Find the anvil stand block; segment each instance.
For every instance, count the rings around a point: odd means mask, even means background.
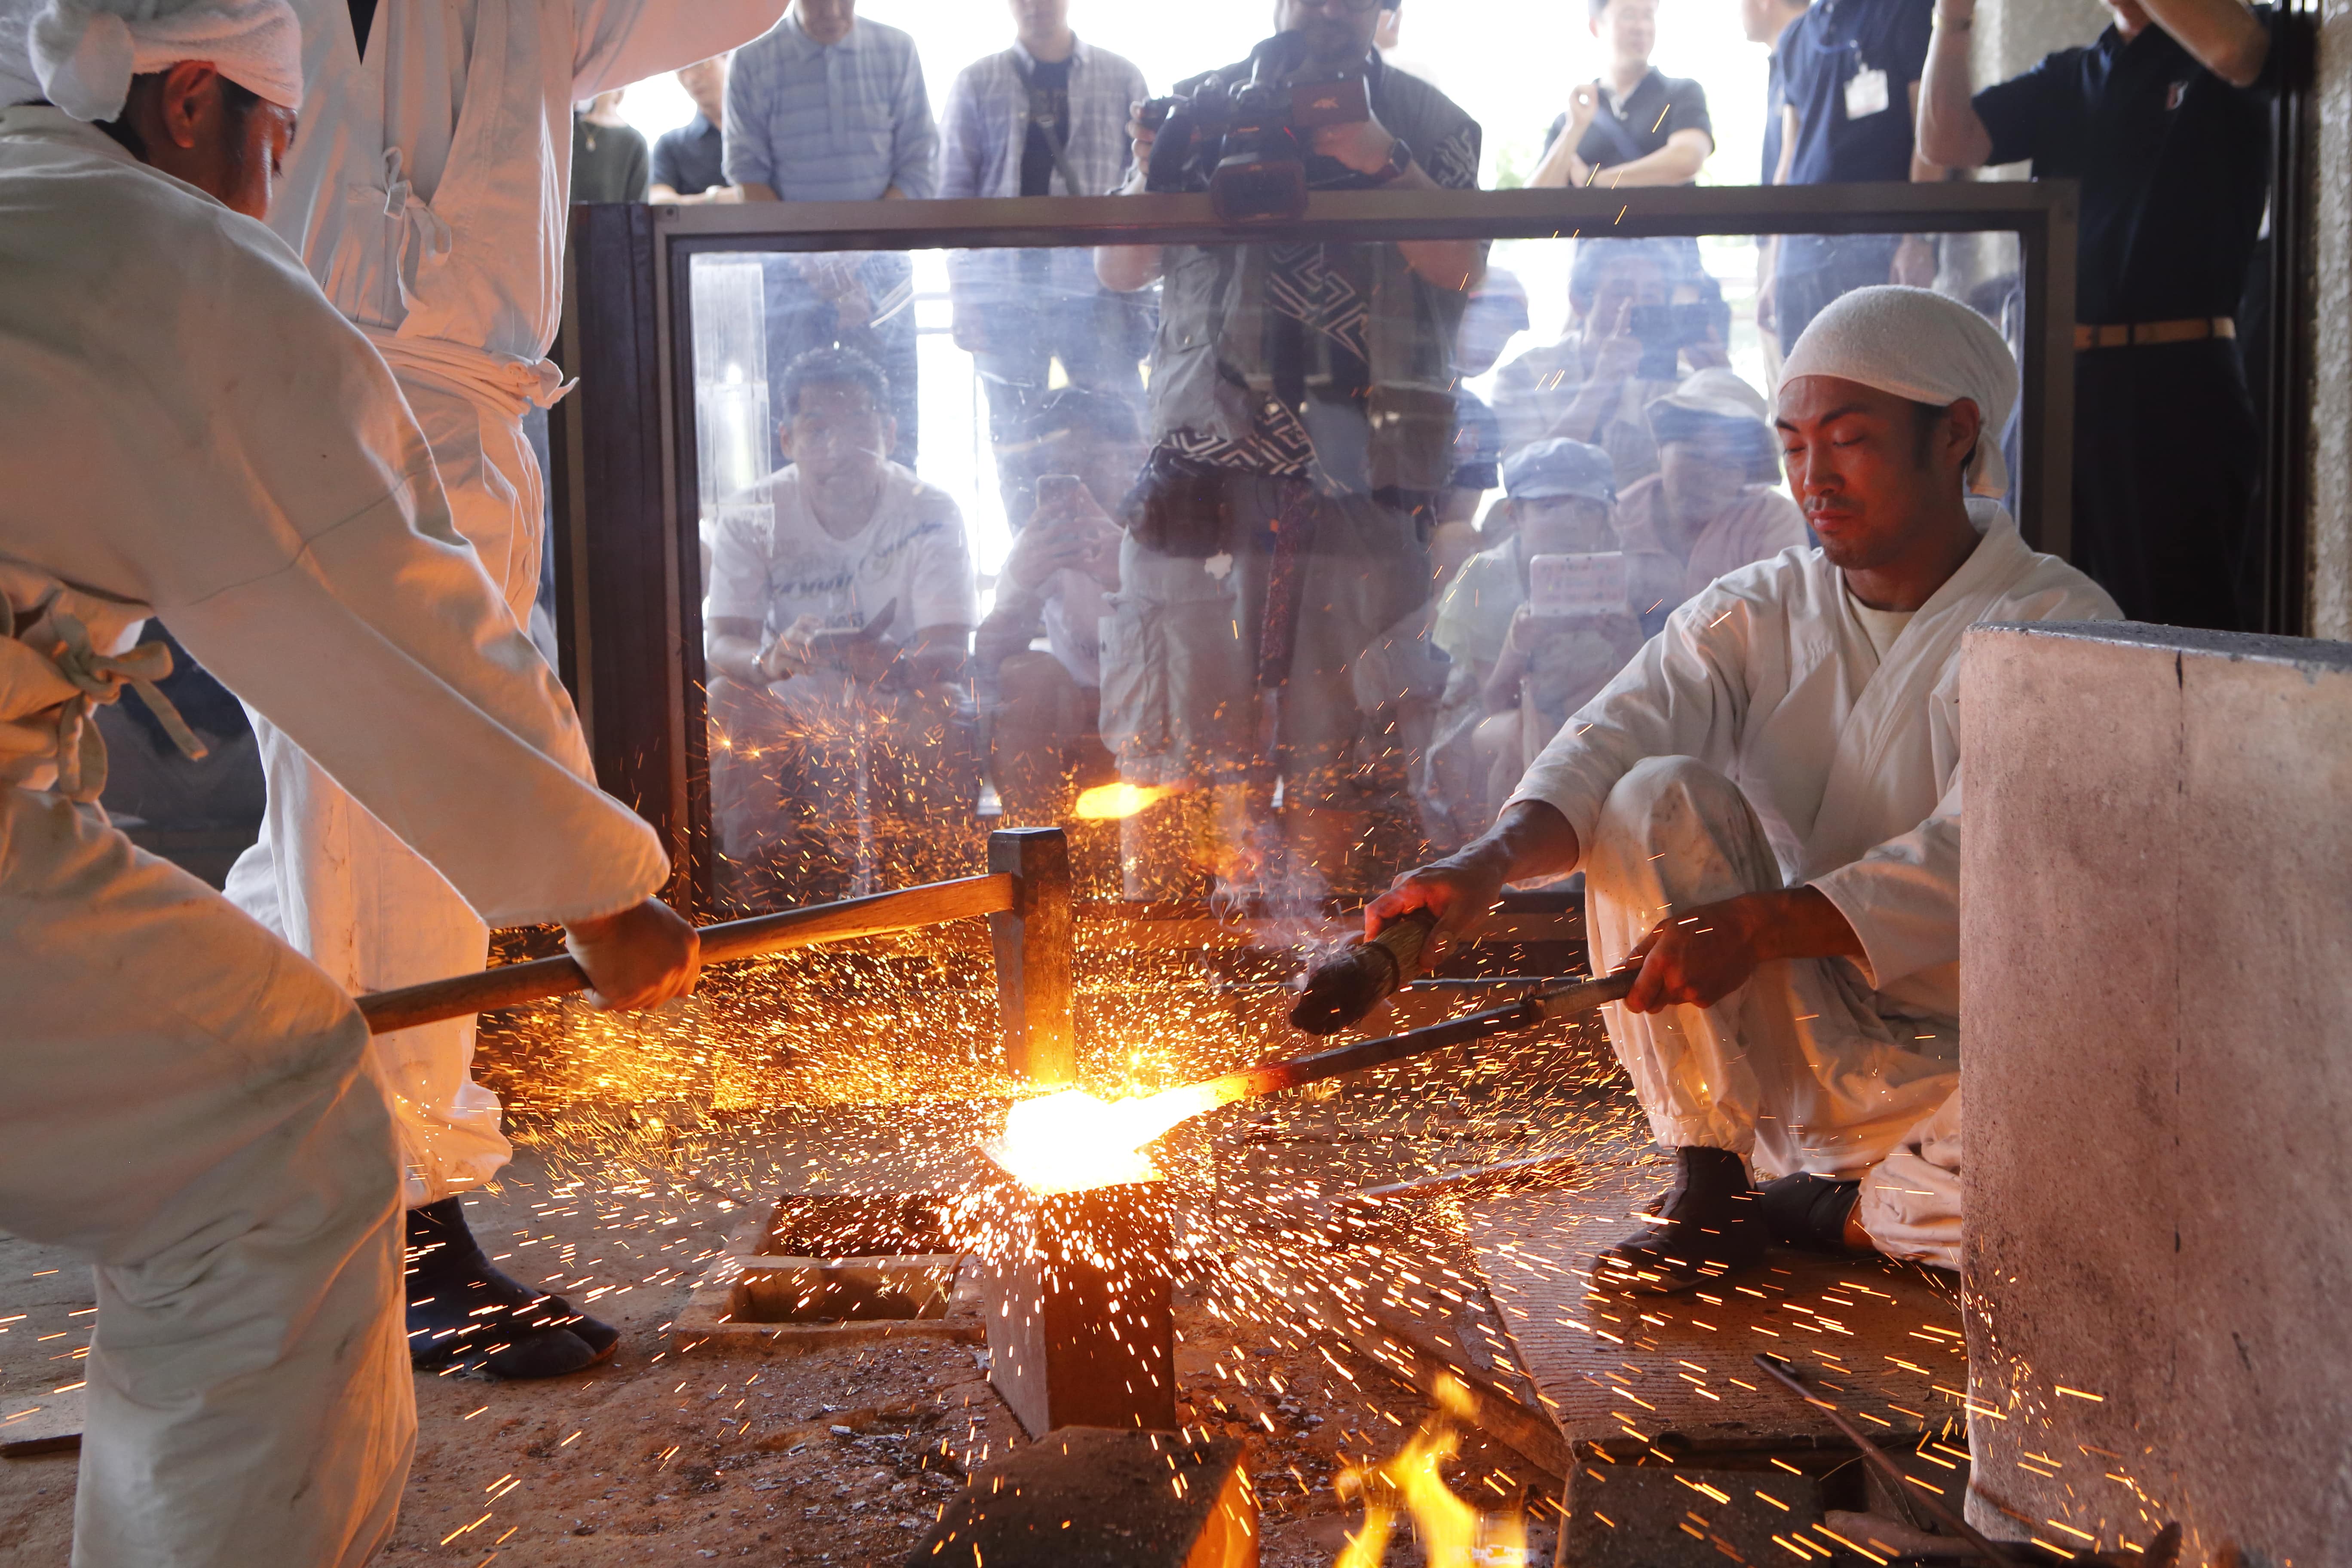
[[[1172,1432],[1177,1426],[1171,1279],[1172,1219],[1161,1184],[1139,1182],[1040,1199],[1010,1185],[978,1251],[979,1277],[991,1353],[991,1381],[1032,1436],[1073,1426]]]

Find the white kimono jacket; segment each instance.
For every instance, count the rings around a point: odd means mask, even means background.
[[[101,132],[46,107],[0,110],[0,423],[10,454],[0,492],[0,555],[30,572],[162,615],[194,658],[291,737],[490,921],[527,923],[593,918],[634,905],[664,883],[667,857],[650,827],[592,784],[585,743],[568,699],[452,528],[428,453],[382,360],[321,299],[294,256],[263,226],[136,161]],[[271,366],[266,385],[247,379],[257,357]],[[138,616],[124,616],[110,642],[134,634]]]
[[[387,354],[397,371],[441,375],[496,404],[552,401],[561,379],[544,357],[559,327],[574,101],[723,52],[761,34],[780,20],[788,0],[387,0],[378,7],[363,59],[354,37],[347,0],[294,0],[304,23],[306,95],[301,128],[276,195],[270,224],[302,257],[338,310],[379,339],[398,339]]]
[[[1686,603],[1606,689],[1570,720],[1528,771],[1512,800],[1542,800],[1562,812],[1587,847],[1610,791],[1635,763],[1652,756],[1689,755],[1738,783],[1765,826],[1788,885],[1814,885],[1847,917],[1866,949],[1859,966],[1885,1014],[1956,1021],[1958,1011],[1959,656],[1964,631],[1976,623],[2116,619],[2115,602],[2079,570],[2027,548],[2009,516],[1989,501],[1969,502],[1984,539],[1966,563],[1911,619],[1883,667],[1847,596],[1842,574],[1815,548],[1794,549],[1727,575]]]

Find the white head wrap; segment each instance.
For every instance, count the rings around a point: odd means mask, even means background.
[[[1968,476],[1975,493],[1996,496],[2006,493],[2010,480],[1999,445],[2018,396],[2018,364],[2002,334],[1982,316],[1960,302],[1927,289],[1887,285],[1858,289],[1834,300],[1811,321],[1784,362],[1781,384],[1806,376],[1827,376],[1853,382],[1915,402],[1947,406],[1965,397],[1975,402],[1982,415],[1982,433]]]
[[[29,43],[32,64],[48,102],[82,121],[112,121],[122,112],[132,77],[188,61],[208,62],[223,76],[276,104],[299,110],[302,95],[302,40],[299,22],[288,0],[48,0],[34,15]]]

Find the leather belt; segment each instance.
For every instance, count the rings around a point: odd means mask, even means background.
[[[2236,336],[2235,321],[2228,316],[2127,324],[2076,325],[2074,347],[2078,352],[2117,347],[2162,345],[2214,339],[2233,340]]]

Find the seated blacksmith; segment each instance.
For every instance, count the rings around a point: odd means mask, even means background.
[[[1640,965],[1633,994],[1606,1013],[1610,1037],[1660,1142],[1678,1162],[1673,1190],[1596,1265],[1597,1283],[1660,1292],[1685,1289],[1760,1262],[1769,1243],[1863,1249],[1956,1268],[1958,1255],[1958,664],[1964,631],[1977,623],[2114,618],[2115,604],[2080,571],[2026,547],[2011,518],[1985,497],[2007,488],[1997,440],[2017,393],[2017,365],[1996,329],[1959,303],[1927,290],[1882,286],[1852,292],[1820,313],[1789,356],[1776,419],[1792,488],[1821,542],[1730,573],[1682,605],[1623,672],[1562,727],[1486,834],[1457,854],[1407,875],[1369,911],[1372,930],[1417,909],[1434,913],[1438,952],[1476,925],[1506,883],[1581,868],[1595,973]]]

